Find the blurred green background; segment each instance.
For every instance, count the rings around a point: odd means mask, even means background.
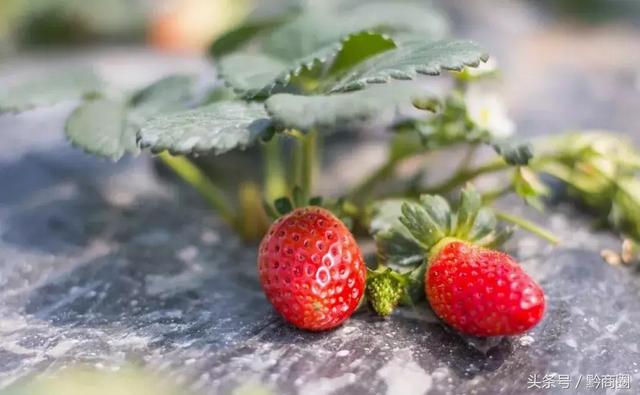
[[[177,52],[200,52],[218,35],[258,8],[265,12],[274,12],[273,8],[284,5],[311,3],[322,5],[312,0],[158,0],[151,1],[139,0],[1,0],[0,5],[0,56],[6,56],[16,50],[57,46],[79,46],[97,43],[129,43],[136,44],[147,43],[159,49]],[[640,0],[528,0],[558,17],[589,24],[605,22],[614,19],[629,19],[636,23],[640,22]],[[499,2],[485,1],[486,6],[497,6]],[[444,1],[435,3],[448,4]]]
[[[241,20],[251,9],[251,0],[157,0],[153,1],[131,0],[1,0],[0,4],[0,53],[5,55],[20,49],[37,47],[74,46],[88,45],[96,43],[132,43],[137,44],[147,42],[156,47],[170,51],[191,52],[201,50],[219,34]]]

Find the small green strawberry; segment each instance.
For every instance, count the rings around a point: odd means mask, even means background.
[[[381,266],[375,271],[369,271],[367,278],[367,299],[373,310],[381,316],[389,316],[400,303],[406,294],[405,289],[407,285],[407,279],[400,274],[390,269]]]

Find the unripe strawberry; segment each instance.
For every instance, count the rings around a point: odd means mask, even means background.
[[[405,290],[406,280],[400,275],[388,269],[384,269],[378,272],[370,272],[368,276],[366,290],[369,303],[374,311],[379,315],[384,317],[390,315],[399,304],[405,295]]]
[[[501,252],[476,246],[462,241],[446,239],[438,244],[428,263],[425,280],[425,291],[429,302],[436,315],[453,327],[463,333],[476,336],[516,335],[528,331],[541,320],[545,309],[545,299],[543,290],[520,266],[512,257]]]
[[[283,317],[298,328],[316,331],[331,329],[339,325],[352,315],[363,296],[366,276],[366,268],[359,247],[347,227],[328,210],[318,207],[308,207],[297,209],[279,219],[272,225],[260,244],[258,262],[259,279],[267,298]]]

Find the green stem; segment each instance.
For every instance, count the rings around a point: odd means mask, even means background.
[[[279,135],[275,135],[270,141],[262,145],[263,158],[264,162],[264,183],[265,197],[268,202],[271,203],[276,199],[286,195],[287,193],[286,172],[282,160],[282,153]]]
[[[514,224],[538,236],[543,239],[548,241],[554,245],[559,244],[560,240],[553,234],[549,231],[523,218],[499,211],[496,211],[496,217],[501,220],[507,222]]]
[[[472,162],[478,149],[478,145],[477,143],[473,143],[468,146],[456,172],[461,172],[467,170],[469,166]]]
[[[487,163],[474,169],[461,169],[454,173],[452,177],[440,183],[425,189],[420,192],[422,193],[439,194],[448,192],[454,188],[463,185],[469,181],[481,175],[504,170],[510,166],[503,159],[498,159]]]
[[[348,193],[348,195],[353,202],[362,202],[375,188],[378,184],[388,179],[394,174],[397,163],[395,160],[390,159],[368,176]]]
[[[316,146],[318,138],[318,133],[315,131],[309,131],[302,142],[303,153],[304,157],[303,164],[304,169],[302,182],[301,186],[304,193],[305,198],[309,198],[313,192],[317,165],[317,157]]]
[[[299,186],[302,192],[303,201],[307,201],[313,192],[316,169],[318,164],[317,153],[317,149],[318,131],[312,130],[305,134],[298,132],[292,134],[298,138],[293,160],[294,164],[294,186]]]
[[[510,183],[502,187],[499,187],[495,189],[484,192],[481,197],[483,204],[489,204],[493,202],[503,196],[513,191],[513,185]]]
[[[160,159],[181,178],[199,192],[229,225],[235,226],[236,222],[236,216],[232,206],[220,188],[214,184],[210,178],[205,175],[202,171],[187,158],[180,156],[171,156],[168,152],[164,152],[159,155]]]

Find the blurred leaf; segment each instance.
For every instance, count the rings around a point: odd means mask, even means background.
[[[425,149],[422,143],[422,141],[418,133],[413,130],[399,132],[394,134],[391,141],[390,151],[390,161],[397,161],[414,155],[424,151]]]
[[[488,57],[484,51],[474,43],[467,41],[452,40],[428,41],[423,37],[417,36],[398,48],[381,53],[361,63],[354,68],[332,88],[332,92],[338,92],[363,89],[367,84],[376,84],[388,82],[393,79],[404,80],[414,79],[418,74],[433,75],[439,74],[442,69],[451,70],[460,70],[465,66],[477,66],[480,61],[485,61]]]
[[[617,181],[617,190],[614,196],[612,207],[609,218],[615,228],[625,233],[636,240],[640,240],[640,180],[632,177],[621,179]]]
[[[395,42],[389,37],[381,34],[364,31],[359,33],[350,35],[347,39],[343,40],[342,46],[331,66],[330,74],[334,74],[339,73],[352,67],[364,60],[372,56],[396,47]]]
[[[488,140],[488,143],[492,145],[497,153],[504,158],[507,163],[511,165],[527,165],[533,156],[531,144],[523,143],[512,140]]]
[[[323,10],[316,10],[312,12],[303,13],[284,24],[267,36],[264,42],[264,51],[268,54],[285,62],[294,62],[338,41],[347,34],[364,29],[353,26],[346,26],[334,15]]]
[[[400,33],[419,33],[430,40],[437,40],[445,37],[448,32],[448,23],[446,17],[435,8],[426,2],[419,3],[407,1],[366,1],[345,11],[345,16],[349,21],[345,22],[350,25],[359,25],[381,32],[387,33],[393,36]]]
[[[589,208],[612,228],[640,241],[640,204],[638,200],[640,185],[637,176],[640,165],[640,153],[631,141],[623,137],[610,133],[598,131],[589,131],[582,133],[573,133],[545,138],[539,146],[541,157],[547,158],[539,162],[532,161],[531,167],[535,170],[552,176],[567,184],[568,195],[578,200]]]
[[[291,60],[303,57],[327,45],[337,41],[348,34],[366,30],[391,34],[396,33],[421,33],[423,38],[431,40],[442,38],[446,33],[447,28],[445,18],[431,7],[403,2],[379,2],[364,2],[351,7],[326,8],[317,7],[300,15],[276,30],[265,41],[265,51],[282,59]]]
[[[242,53],[232,54],[221,59],[219,63],[219,70],[221,78],[237,92],[247,98],[263,97],[268,96],[279,87],[281,88],[289,84],[292,79],[299,76],[306,70],[310,70],[316,67],[321,67],[337,58],[345,66],[386,49],[394,47],[394,43],[380,34],[365,32],[360,32],[347,35],[300,57],[293,60],[285,60],[266,54],[254,53],[256,54]],[[351,53],[355,48],[359,48],[356,53]]]
[[[129,121],[139,125],[154,116],[185,109],[193,101],[196,77],[187,75],[173,75],[161,79],[136,93],[130,100],[129,105],[131,108],[129,116]]]
[[[234,100],[239,99],[235,93],[234,93],[233,89],[223,85],[220,85],[212,89],[204,100],[202,104],[209,104],[221,101]]]
[[[123,99],[99,98],[90,99],[81,104],[71,115],[67,120],[65,129],[67,137],[76,146],[96,155],[118,160],[126,153],[137,154],[139,150],[136,143],[136,133],[140,126],[146,121],[156,115],[169,113],[186,108],[193,97],[194,78],[189,76],[177,75],[164,78],[152,84],[136,93],[127,101]]]
[[[515,192],[525,200],[530,205],[540,211],[543,211],[544,205],[540,198],[549,195],[550,192],[548,187],[540,179],[537,174],[527,167],[521,167],[516,168],[513,179],[513,184]]]
[[[223,101],[188,111],[160,116],[149,121],[144,124],[138,134],[139,141],[141,148],[150,148],[154,153],[168,150],[173,153],[184,154],[195,152],[207,152],[211,151],[215,154],[220,154],[236,148],[244,148],[254,143],[272,125],[267,115],[262,104],[237,101]]]
[[[23,111],[42,106],[52,105],[63,101],[79,99],[86,95],[97,92],[103,88],[103,83],[99,76],[89,69],[81,69],[79,70],[68,70],[49,74],[44,77],[34,79],[22,82],[9,87],[0,92],[0,112],[12,112]]]
[[[382,86],[377,86],[361,91],[315,96],[305,96],[289,94],[277,94],[270,97],[265,103],[267,109],[277,127],[295,129],[306,131],[313,129],[323,129],[346,128],[358,126],[369,120],[374,119],[397,108],[402,105],[409,105],[414,97],[430,96],[420,88],[414,85],[397,84]]]
[[[257,54],[235,53],[221,59],[218,65],[220,77],[237,93],[246,98],[253,98],[259,96],[268,96],[276,86],[287,66],[283,61],[266,54]],[[304,66],[297,65],[300,69]]]
[[[101,98],[84,102],[75,110],[66,121],[65,130],[67,136],[72,143],[88,152],[114,160],[118,160],[126,153],[137,154],[138,150],[136,142],[136,130],[127,123],[127,110],[125,101]]]
[[[289,13],[270,18],[258,20],[250,20],[231,30],[218,37],[209,49],[209,54],[214,57],[222,57],[241,48],[245,44],[258,35],[262,35],[278,26],[286,21],[290,17]]]

